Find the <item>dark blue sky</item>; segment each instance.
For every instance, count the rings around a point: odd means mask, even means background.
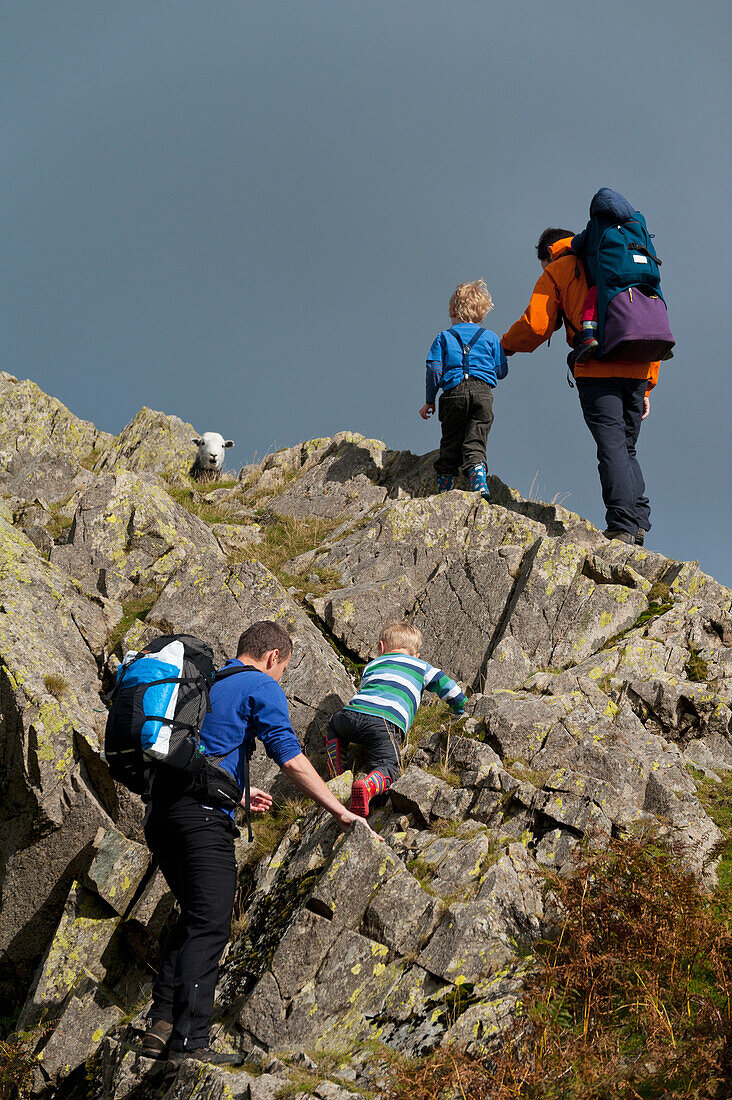
[[[489,322],[500,334],[523,311],[538,271],[533,245],[546,224],[581,229],[593,191],[605,184],[621,191],[646,214],[658,248],[678,352],[663,373],[638,445],[656,521],[648,545],[676,558],[695,558],[720,580],[732,585],[730,483],[730,356],[728,350],[729,149],[731,4],[680,0],[519,2],[406,0],[126,0],[0,1],[0,102],[6,183],[1,213],[3,367],[60,397],[75,412],[116,433],[144,403],[235,439],[237,465],[278,446],[348,428],[421,452],[438,445],[438,426],[420,421],[425,351],[446,322],[447,299],[458,281],[484,276],[497,304]],[[567,505],[600,524],[603,518],[593,445],[564,377],[564,345],[557,335],[550,348],[514,358],[498,391],[488,454],[493,471],[526,494],[534,478],[543,498],[568,492]]]

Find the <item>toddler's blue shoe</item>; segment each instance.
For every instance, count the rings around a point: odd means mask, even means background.
[[[486,465],[481,463],[470,468],[467,472],[470,490],[480,493],[485,500],[490,500],[490,494],[487,486],[486,473]]]
[[[437,493],[441,493],[449,491],[454,487],[455,479],[454,475],[437,475]]]

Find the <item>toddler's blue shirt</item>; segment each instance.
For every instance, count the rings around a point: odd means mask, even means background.
[[[463,354],[461,344],[449,330],[442,330],[435,339],[427,356],[426,397],[427,404],[433,404],[440,388],[447,393],[463,380]],[[490,330],[486,331],[470,351],[469,375],[486,382],[495,387],[497,380],[505,378],[508,372],[507,360],[497,334]],[[480,326],[473,323],[462,322],[454,326],[466,345]]]

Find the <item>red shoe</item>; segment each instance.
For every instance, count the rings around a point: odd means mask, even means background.
[[[357,780],[352,784],[350,807],[350,811],[355,814],[364,818],[367,818],[369,814],[369,794],[367,785],[364,780]]]

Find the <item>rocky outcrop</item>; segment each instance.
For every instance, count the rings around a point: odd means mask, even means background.
[[[98,431],[94,425],[75,416],[58,400],[45,394],[31,380],[20,381],[6,372],[0,372],[0,403],[3,413],[0,429],[0,469],[20,472],[21,462],[45,450],[57,456],[72,460],[77,466],[92,459],[111,443],[113,437],[106,433]]]
[[[84,581],[90,588],[119,601],[161,590],[171,575],[187,561],[194,561],[205,570],[216,569],[222,557],[218,541],[206,524],[177,504],[157,481],[148,475],[139,476],[126,470],[100,477],[78,499],[66,541],[53,547],[50,559],[68,574]]]
[[[198,434],[192,426],[179,418],[143,407],[130,423],[110,445],[106,447],[98,459],[95,468],[98,472],[115,471],[122,469],[142,473],[154,473],[173,482],[186,478],[195,458],[195,447],[192,441]]]
[[[413,1056],[452,1042],[481,1053],[492,1048],[511,1021],[535,943],[557,920],[544,874],[571,867],[579,845],[639,828],[676,841],[693,873],[712,882],[718,832],[696,796],[699,772],[711,780],[732,766],[732,593],[690,564],[607,540],[589,523],[558,506],[529,503],[493,476],[489,504],[462,490],[434,496],[431,461],[349,432],[288,448],[242,470],[235,484],[192,485],[187,478],[196,431],[176,418],[144,409],[115,440],[85,423],[32,386],[0,376],[0,688],[3,773],[0,818],[0,989],[3,1012],[23,1001],[18,1027],[33,1037],[36,1094],[71,1096],[83,1078],[89,1097],[273,1097],[280,1090],[331,1100],[381,1092],[384,1069],[374,1043]],[[303,807],[270,851],[264,829],[253,848],[239,841],[240,902],[217,998],[214,1042],[246,1060],[242,1070],[185,1066],[172,1076],[136,1052],[156,954],[171,917],[172,900],[141,839],[141,804],[111,782],[100,754],[105,715],[103,696],[121,654],[162,631],[191,631],[211,641],[218,661],[233,652],[242,629],[255,618],[275,618],[290,629],[296,645],[285,686],[296,732],[317,761],[327,718],[352,694],[358,665],[369,658],[383,621],[405,615],[424,632],[424,655],[460,680],[469,693],[468,717],[455,723],[446,707],[421,711],[428,732],[407,745],[403,772],[371,817],[379,839],[357,825],[343,835],[318,809]],[[309,548],[279,568],[273,541],[292,522],[314,532]],[[276,769],[254,756],[257,780],[280,795]],[[348,774],[333,784],[347,798]]]

